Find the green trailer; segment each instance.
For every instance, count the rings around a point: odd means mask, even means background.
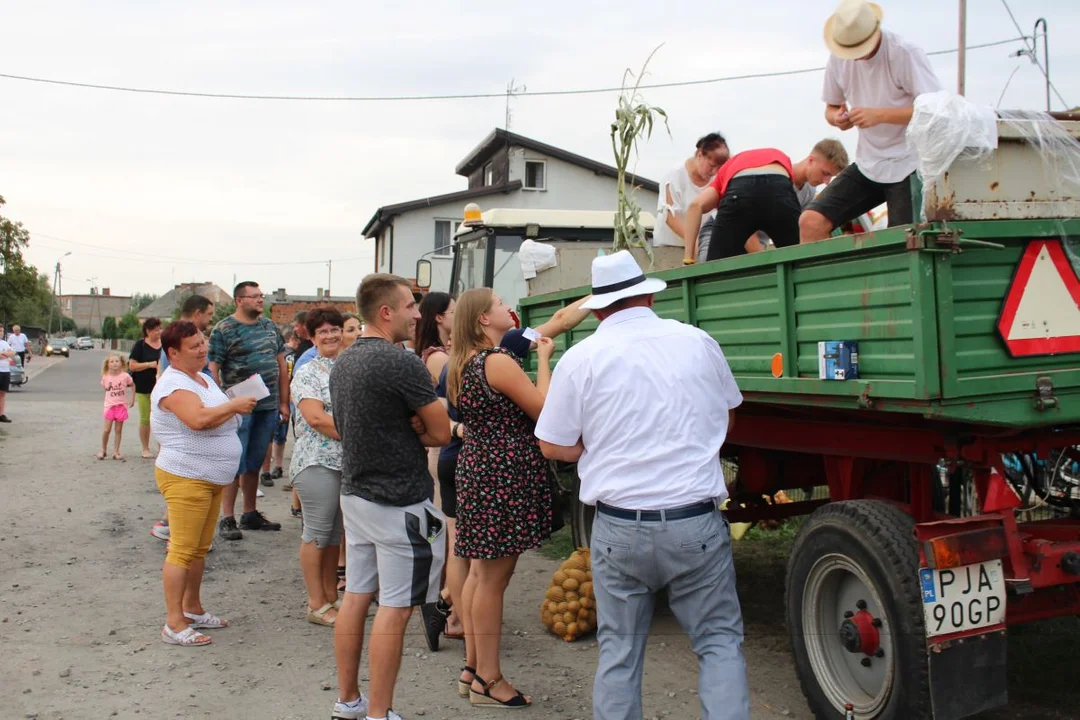
[[[1080,219],[934,223],[916,228],[896,228],[700,265],[651,273],[668,282],[668,289],[655,297],[657,314],[705,329],[721,346],[742,391],[753,403],[912,415],[929,421],[1023,429],[1080,422],[1080,356],[1074,353],[1014,357],[998,331],[999,317],[1026,247],[1038,240],[1080,262]],[[819,378],[819,342],[840,340],[858,342],[858,379],[841,382]],[[537,327],[560,309],[588,292],[587,286],[520,299],[523,324]],[[556,360],[566,348],[591,334],[597,323],[592,318],[558,340]]]
[[[1054,147],[1074,154],[1059,166],[1045,163],[1049,147],[1030,144],[1032,130],[1046,131],[1046,118],[999,123],[999,146],[988,160],[957,160],[927,194],[927,222],[686,267],[666,251],[655,256],[652,273],[669,284],[654,300],[658,314],[703,328],[721,345],[745,399],[721,454],[732,499],[726,511],[733,522],[806,515],[791,552],[785,585],[786,620],[797,672],[809,705],[818,719],[842,718],[849,702],[860,720],[955,720],[1007,702],[1006,658],[1008,625],[1080,612],[1080,177],[1059,173],[1080,168],[1080,148],[1066,138]],[[454,242],[453,290],[486,285],[519,307],[523,325],[536,327],[588,291],[588,265],[610,235],[610,217],[589,227],[561,218],[495,223],[493,212],[463,228]],[[525,280],[510,263],[526,238],[556,246],[556,267]],[[823,342],[857,347],[857,376],[822,367]],[[593,510],[572,495],[575,543],[588,544]],[[597,328],[592,318],[556,340],[558,357]],[[1054,512],[1038,519],[1023,511],[1028,501],[1050,506]],[[789,504],[760,502],[780,490],[796,489]],[[1080,123],[1072,116],[1058,118],[1073,138],[1080,137]]]
[[[701,327],[720,343],[746,400],[722,454],[736,472],[731,520],[777,519],[809,512],[793,547],[786,583],[787,626],[803,691],[818,718],[840,718],[850,702],[859,718],[959,718],[1006,703],[1007,625],[1080,612],[1080,526],[1079,515],[1080,421],[1080,218],[933,222],[654,273],[669,284],[654,300],[657,314]],[[520,299],[523,325],[536,326],[588,290],[587,286]],[[820,342],[857,343],[857,379],[822,378]],[[1055,492],[1059,514],[1036,522],[1017,522],[1020,494],[1031,493]],[[1054,466],[1036,483],[1018,487],[1007,458],[1047,458]],[[980,593],[944,598],[932,590],[963,572],[990,577]],[[828,485],[828,500],[812,496],[782,506],[751,501],[785,489]],[[588,543],[593,509],[575,501],[572,519],[576,543]],[[594,331],[592,318],[556,341],[560,354]]]

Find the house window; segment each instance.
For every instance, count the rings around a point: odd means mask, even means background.
[[[492,186],[494,183],[493,167],[493,163],[488,163],[484,166],[483,175],[483,186]]]
[[[458,221],[445,219],[436,219],[435,224],[434,247],[434,255],[439,256],[450,256],[452,253],[452,240],[453,234],[459,225]]]
[[[545,161],[526,160],[525,165],[525,176],[524,189],[535,190],[546,190],[546,165]]]

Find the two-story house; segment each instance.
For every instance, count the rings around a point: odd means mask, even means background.
[[[417,259],[431,259],[433,267],[432,288],[449,287],[452,236],[462,219],[465,203],[476,202],[484,209],[505,208],[588,210],[616,210],[616,168],[556,147],[501,129],[495,129],[457,165],[455,173],[468,179],[466,190],[379,207],[362,231],[364,238],[375,240],[375,272],[390,272],[413,279]],[[658,182],[638,176],[628,180],[638,187],[636,199],[642,210],[654,211],[658,197]]]

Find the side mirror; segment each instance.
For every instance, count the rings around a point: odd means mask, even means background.
[[[416,267],[415,280],[417,287],[424,289],[430,288],[432,279],[432,266],[430,260],[426,259],[421,259],[417,261]]]

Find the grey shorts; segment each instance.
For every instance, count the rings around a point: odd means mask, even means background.
[[[376,504],[354,495],[340,495],[340,504],[344,521],[347,548],[346,557],[346,593],[379,593],[380,606],[403,608],[434,602],[438,599],[446,551],[445,534],[445,517],[431,501],[400,507]]]
[[[299,496],[303,511],[303,521],[302,542],[314,542],[318,548],[340,545],[342,530],[342,516],[340,503],[341,493],[341,471],[315,465],[303,469],[293,479],[293,485]]]

